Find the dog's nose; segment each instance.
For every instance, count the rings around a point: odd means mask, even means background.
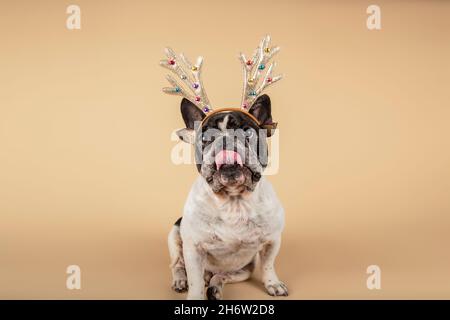
[[[221,167],[220,172],[220,180],[222,184],[231,186],[232,185],[241,184],[244,182],[245,178],[243,173],[238,164],[226,164]]]

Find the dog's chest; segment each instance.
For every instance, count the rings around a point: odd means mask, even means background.
[[[234,254],[239,252],[244,253],[247,251],[252,251],[259,250],[266,236],[269,232],[268,223],[254,205],[244,199],[237,197],[226,202],[219,208],[217,217],[210,225],[210,229],[207,237],[204,242],[205,248],[210,253],[219,255]]]

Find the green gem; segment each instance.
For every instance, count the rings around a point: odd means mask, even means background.
[[[265,69],[265,65],[264,64],[260,64],[258,67],[259,70],[261,70]]]
[[[181,88],[177,87],[175,88],[175,92],[181,92]]]

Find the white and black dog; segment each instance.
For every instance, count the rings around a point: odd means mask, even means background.
[[[246,112],[227,110],[207,116],[203,111],[187,99],[181,101],[181,113],[186,126],[179,135],[183,140],[190,139],[183,136],[183,130],[195,131],[196,135],[193,141],[196,151],[197,168],[200,174],[193,186],[186,201],[182,218],[178,219],[169,234],[168,241],[171,260],[172,288],[179,293],[188,290],[188,299],[205,299],[205,290],[207,299],[221,299],[224,284],[244,281],[252,275],[258,255],[262,274],[262,281],[268,293],[273,296],[288,296],[287,286],[278,278],[274,265],[275,259],[279,251],[284,223],[284,211],[271,185],[262,175],[263,171],[267,164],[267,136],[271,134],[261,128],[260,124],[272,123],[271,106],[270,98],[266,95],[260,95]]]

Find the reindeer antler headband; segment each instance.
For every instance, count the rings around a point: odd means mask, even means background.
[[[265,89],[282,78],[281,74],[277,76],[272,76],[272,71],[275,66],[275,62],[270,63],[271,58],[279,51],[279,47],[270,47],[270,37],[268,35],[261,40],[260,44],[255,51],[251,59],[247,59],[244,54],[240,53],[240,59],[242,64],[244,77],[242,99],[240,108],[224,108],[213,110],[208,98],[201,79],[203,57],[198,57],[196,63],[192,64],[183,54],[178,55],[170,48],[165,49],[167,59],[161,60],[160,65],[170,70],[183,82],[184,86],[181,86],[171,75],[167,75],[167,79],[172,86],[163,88],[163,91],[168,94],[179,95],[189,100],[203,111],[206,115],[203,122],[213,114],[220,112],[233,111],[239,111],[244,113],[255,121],[259,125],[263,127],[273,129],[276,127],[276,123],[266,124],[261,124],[249,111],[255,101],[262,93]]]

